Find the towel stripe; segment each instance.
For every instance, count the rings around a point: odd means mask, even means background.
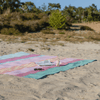
[[[0,60],[0,63],[4,63],[10,61],[14,61],[20,59],[24,59],[30,57],[32,57],[41,56],[36,54],[32,54],[30,55],[26,55],[19,57],[10,58],[8,59]]]
[[[1,68],[9,68],[15,66],[21,66],[23,64],[27,64],[31,62],[36,62],[34,63],[41,61],[53,58],[57,57],[55,56],[47,56],[41,55],[43,56],[39,56],[28,58],[30,59],[25,59],[22,61],[23,60],[11,62],[10,63],[6,63],[2,65],[1,63],[0,68],[1,71]]]
[[[0,56],[0,60],[5,59],[16,57],[19,57],[25,55],[29,55],[29,53],[22,52],[18,52],[18,53],[6,55]]]

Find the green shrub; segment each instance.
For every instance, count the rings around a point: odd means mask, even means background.
[[[63,29],[64,28],[65,30],[66,24],[65,25],[66,20],[65,15],[64,17],[61,13],[61,12],[58,11],[60,10],[56,10],[56,13],[55,11],[51,13],[49,21],[50,25],[56,29]]]

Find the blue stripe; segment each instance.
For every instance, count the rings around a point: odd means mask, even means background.
[[[39,55],[41,56],[30,57],[23,59],[21,59],[13,61],[9,61],[4,63],[0,63],[0,65],[13,62],[18,61],[29,59],[31,59],[37,57],[41,57],[46,55]]]
[[[11,58],[15,57],[19,57],[27,55],[31,55],[29,53],[21,52],[17,52],[19,53],[12,54],[1,56],[0,57],[1,59],[0,60]],[[13,61],[9,61],[4,63],[0,63],[0,65],[12,62],[24,60],[33,58],[35,57],[27,57],[29,58],[20,59]],[[41,56],[35,56],[37,57],[41,57],[46,55],[39,55]]]
[[[29,53],[22,52],[18,52],[18,53],[6,55],[0,56],[0,60],[11,58],[16,57],[24,56],[25,55],[29,55]]]

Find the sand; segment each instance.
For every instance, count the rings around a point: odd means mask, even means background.
[[[78,25],[87,26],[91,28],[96,32],[99,33],[100,31],[100,22],[99,21],[97,22],[92,22],[80,23],[75,23],[72,25]]]
[[[65,46],[61,46],[55,45],[56,46],[48,45],[46,46],[44,42],[44,47],[48,47],[51,49],[47,50],[42,50],[40,44],[43,44],[43,43],[35,42],[35,44],[19,43],[8,43],[1,40],[0,45],[0,56],[4,55],[11,54],[22,51],[25,52],[32,54],[50,55],[61,56],[68,58],[76,58],[89,59],[91,60],[96,59],[97,61],[90,63],[84,66],[83,66],[68,70],[64,72],[60,72],[53,75],[48,75],[46,78],[37,80],[36,79],[19,77],[14,76],[10,75],[0,75],[0,100],[100,100],[100,43],[96,44],[91,42],[88,43],[88,42],[76,44],[71,43],[67,42],[62,42],[66,45]],[[28,50],[28,48],[31,48],[35,51],[33,52]],[[35,46],[36,44],[37,46],[37,47]]]

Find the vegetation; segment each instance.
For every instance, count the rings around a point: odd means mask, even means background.
[[[71,29],[72,23],[78,23],[96,21],[100,21],[100,10],[97,10],[97,8],[94,3],[90,6],[85,8],[79,7],[77,8],[73,6],[69,5],[69,7],[65,6],[65,7],[61,12],[61,6],[58,2],[57,4],[53,3],[49,3],[48,8],[44,3],[40,8],[40,6],[37,8],[34,3],[30,2],[26,2],[24,3],[19,0],[13,0],[15,1],[9,0],[1,0],[0,3],[0,36],[2,36],[7,35],[7,39],[10,35],[10,39],[12,36],[26,36],[26,37],[23,41],[28,40],[26,39],[27,37],[29,41],[32,38],[34,38],[33,40],[40,37],[44,38],[44,42],[47,38],[48,37],[54,39],[52,38],[56,38],[58,40],[73,41],[75,41],[74,42],[78,40],[82,41],[89,40],[95,40],[99,41],[100,39],[99,33],[93,33],[91,36],[91,33],[88,33],[83,35],[84,39],[75,38],[73,37],[78,35],[73,31]],[[82,26],[81,25],[80,30],[86,30],[95,31],[87,26]],[[32,33],[32,32],[34,33],[29,36],[28,33]],[[35,33],[41,31],[40,32],[41,35],[38,33]],[[56,33],[59,33],[59,35],[56,35]],[[52,41],[56,41],[57,40],[52,40]],[[77,34],[80,35],[81,37],[81,34]],[[45,30],[42,29],[45,28]],[[62,32],[59,31],[62,30]],[[31,38],[29,38],[30,36]]]
[[[81,25],[80,30],[87,30],[94,31],[94,30],[87,26],[82,26]]]
[[[50,22],[49,20],[50,25],[56,29],[65,29],[66,25],[65,24],[66,19],[61,13],[61,11],[60,13],[58,9],[57,11],[52,13],[50,17]]]
[[[59,32],[59,34],[66,34],[63,32]]]

